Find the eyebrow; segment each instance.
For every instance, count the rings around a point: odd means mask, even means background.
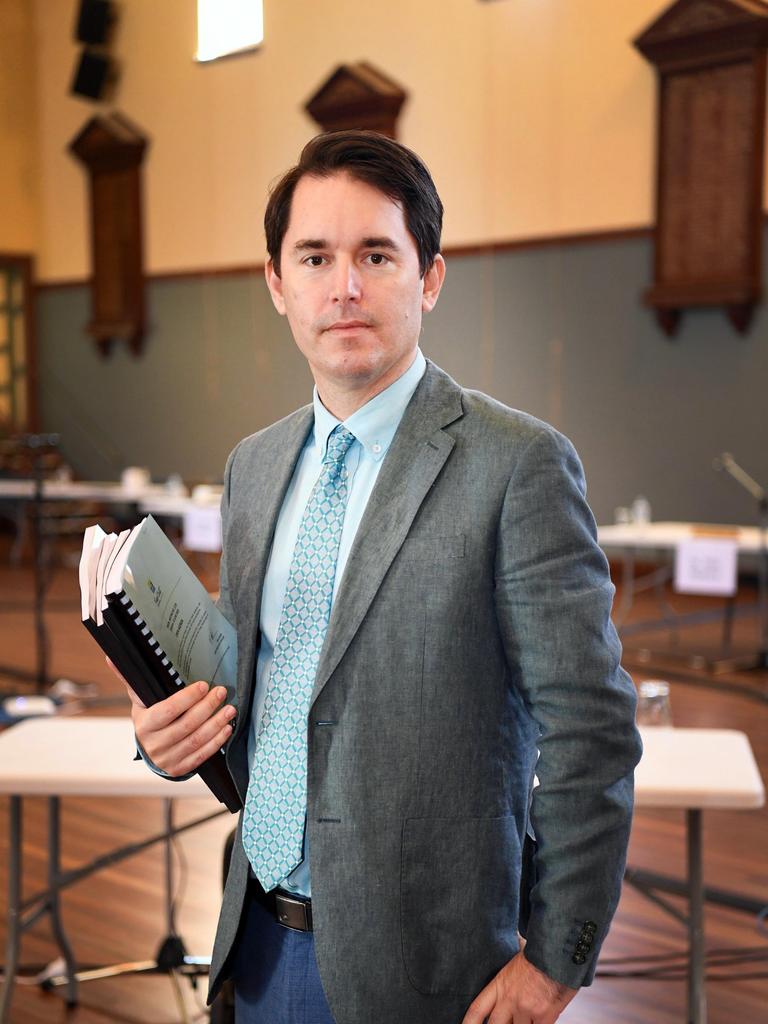
[[[323,249],[327,247],[326,241],[322,239],[301,239],[295,243],[293,248],[295,252],[311,250]]]
[[[362,248],[387,249],[392,251],[399,252],[400,248],[393,240],[387,237],[374,237],[362,238]]]
[[[372,236],[361,239],[360,248],[386,249],[395,252],[400,252],[400,247],[392,239],[384,236]],[[293,247],[294,252],[314,251],[325,249],[329,246],[325,239],[318,239],[308,238],[298,240]]]

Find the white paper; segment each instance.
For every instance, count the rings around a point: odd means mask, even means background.
[[[674,587],[676,592],[717,596],[733,596],[737,589],[737,567],[738,545],[736,539],[722,538],[695,538],[680,542],[676,549]]]
[[[184,514],[183,523],[183,545],[187,550],[202,552],[221,552],[222,545],[220,512],[218,507],[208,508],[191,509]]]

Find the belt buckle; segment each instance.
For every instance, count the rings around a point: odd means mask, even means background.
[[[311,903],[282,893],[275,892],[275,909],[278,922],[283,926],[297,931],[312,932],[312,926]]]

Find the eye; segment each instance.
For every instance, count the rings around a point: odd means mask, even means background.
[[[376,252],[370,254],[365,258],[368,260],[375,266],[383,266],[389,262],[389,257],[385,254]]]
[[[317,267],[322,266],[326,258],[318,254],[311,254],[305,258],[302,262],[306,265],[313,267]]]

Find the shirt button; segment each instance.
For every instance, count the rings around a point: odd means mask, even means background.
[[[382,446],[378,443],[374,443],[371,447],[374,454],[380,454],[382,450]]]

